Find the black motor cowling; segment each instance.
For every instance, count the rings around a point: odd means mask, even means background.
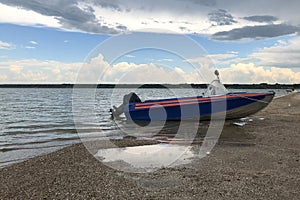
[[[123,100],[123,104],[126,104],[134,102],[139,103],[141,102],[141,100],[136,93],[132,92],[126,95],[124,95]]]
[[[136,93],[132,92],[126,95],[124,95],[123,100],[123,104],[122,104],[119,106],[118,107],[114,106],[112,107],[114,108],[110,109],[111,115],[112,113],[112,118],[118,117],[119,116],[124,112],[124,108],[127,104],[135,102],[136,103],[142,102],[141,100]]]

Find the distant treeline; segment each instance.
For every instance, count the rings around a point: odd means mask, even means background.
[[[96,88],[94,87],[101,88],[191,88],[189,87],[196,88],[207,88],[207,84],[142,84],[144,85],[138,84],[97,84],[99,85],[91,84],[1,84],[0,88],[74,88],[72,87],[81,88]],[[225,84],[226,89],[227,88],[234,89],[300,89],[300,84],[277,84],[279,83],[273,84],[261,83],[259,84]]]

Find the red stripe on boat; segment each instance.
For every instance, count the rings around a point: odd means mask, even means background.
[[[224,98],[229,99],[243,97],[252,97],[266,95],[264,94],[232,94],[234,95],[226,96],[222,96],[212,97],[206,98],[208,97],[195,98],[191,98],[176,100],[157,101],[152,102],[140,103],[135,104],[135,109],[140,109],[153,107],[160,106],[166,107],[172,106],[187,105],[199,103],[199,101],[203,102],[207,102],[211,100],[215,100],[224,99]]]

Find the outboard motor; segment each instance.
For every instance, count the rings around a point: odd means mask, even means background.
[[[123,99],[123,103],[119,106],[118,107],[114,106],[110,109],[111,115],[112,113],[112,118],[119,117],[124,111],[125,106],[129,104],[130,103],[134,102],[138,103],[142,101],[141,100],[136,93],[132,92],[126,95],[124,95]]]

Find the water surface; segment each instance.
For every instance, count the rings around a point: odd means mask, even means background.
[[[72,110],[72,104],[74,100],[73,89],[59,89],[55,88],[51,89],[43,88],[0,88],[0,166],[6,165],[28,159],[28,158],[53,151],[69,145],[80,142],[79,133],[84,136],[105,138],[118,137],[126,135],[122,130],[122,126],[127,124],[123,118],[116,123],[111,117],[109,110],[113,105],[119,105],[122,101],[123,96],[134,89],[80,89],[76,92],[82,93],[84,101],[79,101],[81,109],[88,108],[94,108],[85,112],[80,112]],[[186,97],[190,96],[201,95],[203,91],[202,89],[139,89],[134,91],[140,96],[142,100],[173,97]],[[286,94],[285,90],[276,90],[278,96]],[[170,126],[164,130],[174,131],[174,126]],[[267,90],[245,90],[252,91],[264,92]],[[74,115],[77,117],[76,127],[74,123]],[[143,133],[144,136],[148,133]]]

